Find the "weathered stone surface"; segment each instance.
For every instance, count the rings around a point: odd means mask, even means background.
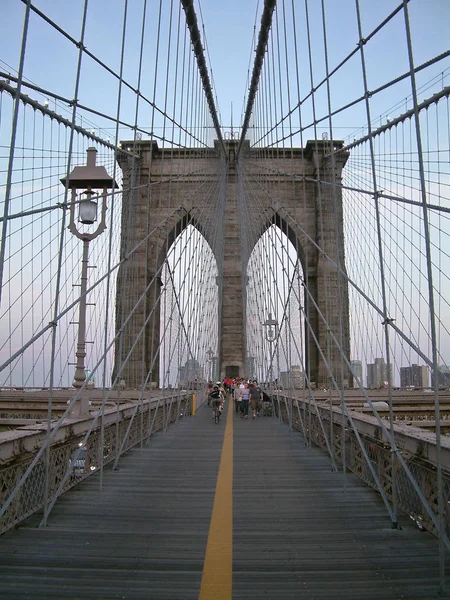
[[[305,335],[307,364],[310,379],[320,387],[329,385],[330,374],[321,356],[326,356],[333,375],[340,382],[342,378],[341,357],[335,339],[348,357],[350,349],[347,282],[345,278],[345,264],[340,181],[347,154],[329,156],[333,145],[337,150],[340,143],[320,140],[308,143],[305,149],[251,149],[246,145],[237,164],[227,158],[235,155],[237,140],[226,141],[228,156],[221,155],[218,147],[209,150],[187,149],[159,149],[156,143],[139,141],[131,145],[138,160],[118,156],[123,171],[122,256],[126,256],[140,243],[139,247],[121,267],[118,277],[116,308],[116,329],[123,331],[116,348],[116,371],[130,388],[138,387],[151,370],[151,380],[158,382],[159,309],[160,271],[169,246],[190,222],[202,232],[215,253],[219,269],[219,292],[222,298],[219,359],[222,378],[231,367],[245,375],[246,351],[244,336],[244,314],[243,271],[253,248],[262,234],[273,224],[277,225],[294,244],[303,268],[305,283],[305,310],[308,316]],[[252,236],[242,244],[242,231],[237,198],[240,193],[247,202],[252,221]],[[217,227],[224,227],[224,244],[215,244]],[[214,199],[210,198],[212,184],[225,181],[216,187]],[[253,201],[255,181],[259,184],[261,191]],[[120,372],[121,364],[130,353],[130,358]],[[145,331],[145,336],[136,343],[140,331]],[[139,308],[130,316],[136,303]]]

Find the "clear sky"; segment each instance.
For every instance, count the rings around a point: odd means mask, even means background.
[[[211,61],[212,75],[223,125],[228,128],[231,122],[231,103],[235,127],[240,122],[248,78],[252,71],[254,56],[253,47],[259,31],[263,0],[202,0],[195,3],[200,30],[205,26],[207,51]],[[39,85],[68,97],[73,93],[76,52],[72,46],[34,14],[31,14],[24,75]],[[447,50],[450,33],[450,2],[446,0],[411,0],[409,4],[415,63],[419,64]],[[115,71],[119,71],[124,0],[90,0],[88,4],[86,46]],[[398,22],[403,18],[401,14],[376,36],[376,40],[367,46],[369,85],[372,89],[396,76],[407,68],[403,23]],[[325,4],[330,68],[334,66],[356,46],[358,39],[355,0],[325,0]],[[18,64],[25,4],[20,0],[2,0],[0,10],[3,25],[0,43],[0,59],[16,71]],[[109,94],[114,97],[115,83],[87,59],[83,67],[80,97],[86,105],[106,107]],[[84,1],[36,0],[33,4],[78,40]],[[124,69],[125,77],[133,83],[137,77],[138,51],[143,0],[130,0],[127,21],[127,42]],[[309,0],[308,5],[315,80],[320,80],[324,70],[321,12],[321,2]],[[361,87],[361,67],[359,57],[342,70],[333,90],[335,106],[354,96]],[[400,3],[396,0],[360,0],[363,36],[367,35]],[[305,3],[296,1],[294,5],[297,19],[298,56],[302,89],[308,92],[310,85],[305,23]],[[148,0],[147,43],[144,58],[144,80],[142,89],[149,94],[152,86],[151,65],[154,61],[154,41],[159,1]],[[402,92],[397,88],[392,94],[386,92],[373,107],[374,115],[383,113],[398,100]],[[355,113],[347,114],[340,125],[353,129],[361,126],[364,115]],[[291,10],[292,0],[279,0],[277,9],[280,21],[284,7],[287,15]],[[164,18],[170,7],[170,0],[164,0],[162,26],[164,32]],[[449,64],[448,59],[431,70],[438,74]],[[133,106],[130,101],[128,119],[133,115]],[[109,113],[115,109],[111,100]],[[179,3],[174,2],[174,15]],[[288,50],[293,61],[292,48]]]
[[[201,5],[218,98],[224,123],[229,124],[229,105],[233,102],[235,114],[240,115],[249,68],[250,47],[256,15],[256,39],[259,32],[262,0],[228,0],[225,4],[212,0],[203,0]],[[409,4],[415,63],[419,64],[447,50],[450,36],[450,3],[446,0],[413,0]],[[379,40],[367,54],[369,82],[372,88],[396,76],[402,68],[407,69],[404,34],[398,17],[378,36]],[[355,4],[354,0],[329,0],[325,2],[330,67],[334,66],[356,46],[358,39]],[[401,3],[396,0],[383,0],[371,1],[364,0],[360,3],[364,36],[370,32]],[[323,71],[323,60],[320,1],[309,2],[311,38],[317,82]],[[299,56],[300,68],[303,78],[303,88],[309,91],[308,55],[304,37],[303,2],[295,2],[297,17],[299,22],[297,31],[299,48],[303,50],[303,54]],[[343,75],[353,97],[360,83],[360,64],[358,60]],[[346,124],[351,127],[358,126],[357,120]],[[250,76],[252,71],[254,52],[251,56]],[[286,11],[290,6],[292,1],[286,0]],[[278,10],[281,15],[282,5],[279,1]],[[442,70],[442,62],[435,71]]]

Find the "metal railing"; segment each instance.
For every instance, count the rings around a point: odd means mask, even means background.
[[[136,446],[147,444],[153,434],[165,431],[172,424],[192,413],[192,394],[184,392],[174,395],[121,405],[118,409],[107,409],[103,417],[103,426],[99,421],[85,441],[85,435],[93,419],[68,420],[61,428],[61,435],[53,441],[48,453],[44,453],[23,483],[19,484],[37,453],[46,441],[40,426],[9,432],[0,437],[0,448],[3,444],[0,468],[0,501],[3,513],[0,518],[0,535],[47,506],[47,514],[61,495],[89,476],[99,472],[105,466],[112,463],[114,469],[123,454]],[[50,472],[48,498],[45,503],[45,483],[46,461]]]
[[[436,462],[436,438],[435,434],[402,424],[394,424],[395,441],[400,454],[393,453],[392,447],[375,417],[352,411],[343,416],[339,406],[330,407],[324,403],[314,405],[306,400],[300,400],[280,394],[273,394],[272,399],[273,414],[293,429],[303,433],[306,444],[314,444],[328,452],[333,464],[350,471],[380,493],[385,501],[392,501],[395,484],[398,507],[413,519],[420,529],[425,529],[439,536],[438,503],[438,488]],[[445,498],[444,535],[447,546],[450,529],[450,440],[443,439],[441,453],[443,477],[443,491]],[[394,478],[393,468],[396,472]]]

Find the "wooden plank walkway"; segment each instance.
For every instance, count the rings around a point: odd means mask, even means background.
[[[196,414],[152,438],[148,447],[131,451],[121,459],[118,471],[104,470],[104,489],[100,493],[97,475],[90,478],[63,496],[54,508],[47,528],[37,529],[38,517],[29,518],[21,527],[0,537],[0,599],[8,600],[28,598],[85,600],[134,599],[198,600],[225,429],[231,433],[224,417],[218,426],[212,422],[210,410],[203,406]],[[329,600],[333,599],[378,600],[449,598],[439,595],[438,542],[432,535],[419,531],[408,517],[400,516],[401,530],[392,530],[386,511],[378,495],[351,475],[331,472],[329,458],[319,449],[305,447],[299,433],[290,433],[288,427],[269,417],[246,421],[233,414],[232,432],[233,448],[233,500],[232,595],[224,595],[217,589],[209,597],[224,600],[264,599]]]

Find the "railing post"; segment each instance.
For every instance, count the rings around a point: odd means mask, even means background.
[[[287,414],[290,432],[292,432],[293,428],[293,424],[292,405],[292,399],[286,396],[285,399]]]
[[[181,407],[181,401],[179,396],[178,394],[176,398],[177,406],[177,411],[175,423],[178,423],[180,415]]]

